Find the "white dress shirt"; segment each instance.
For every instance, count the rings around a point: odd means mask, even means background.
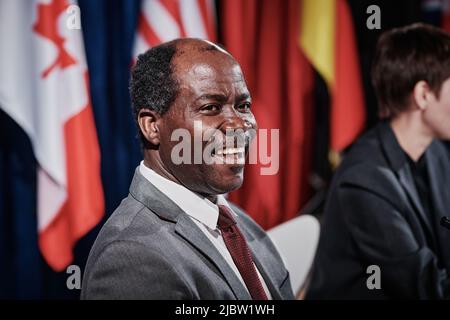
[[[176,204],[187,214],[211,242],[223,257],[240,280],[245,288],[247,288],[224,242],[221,232],[217,227],[219,212],[218,205],[226,205],[236,215],[232,210],[224,196],[220,194],[217,198],[217,205],[206,198],[202,197],[181,185],[165,178],[146,166],[145,166],[143,160],[140,165],[140,173],[157,188]],[[255,264],[256,270],[268,299],[272,298],[267,286],[258,269]]]

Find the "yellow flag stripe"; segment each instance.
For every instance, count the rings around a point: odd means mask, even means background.
[[[303,0],[301,8],[301,26],[299,43],[306,56],[312,64],[325,80],[330,90],[333,86],[334,80],[335,36],[336,3],[335,0]]]

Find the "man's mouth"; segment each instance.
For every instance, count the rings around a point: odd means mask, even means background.
[[[213,149],[211,155],[216,161],[216,163],[223,164],[237,164],[241,165],[245,164],[245,159],[248,148],[247,146],[243,147],[221,147]]]
[[[212,148],[210,152],[211,158],[215,164],[221,164],[234,165],[238,167],[242,168],[245,163],[246,157],[249,151],[249,146],[252,139],[251,134],[247,132],[243,134],[225,135],[213,135],[209,140],[207,144]]]
[[[242,147],[238,148],[226,148],[218,150],[216,154],[219,155],[225,155],[242,154],[240,153],[245,154],[245,147]]]

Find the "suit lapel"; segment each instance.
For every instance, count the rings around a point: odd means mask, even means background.
[[[448,163],[445,164],[441,163],[441,159],[445,159],[445,155],[441,155],[437,145],[437,140],[430,147],[425,155],[426,159],[429,178],[433,205],[433,215],[434,219],[433,223],[435,224],[437,232],[436,236],[439,243],[439,247],[441,254],[445,261],[450,261],[450,253],[448,249],[450,242],[450,232],[439,225],[442,217],[450,214],[450,191],[446,181],[450,176],[449,170],[447,169]],[[450,264],[445,267],[450,268]]]
[[[278,287],[275,285],[276,281],[270,271],[266,266],[267,264],[262,263],[258,257],[255,253],[264,251],[260,247],[260,243],[254,240],[247,243],[251,251],[254,262],[265,282],[272,296],[272,299],[277,300],[282,300],[282,297]]]
[[[242,222],[240,223],[241,220],[238,215],[237,223],[239,228],[243,234],[246,240],[252,255],[253,260],[257,268],[264,280],[274,300],[282,300],[283,298],[280,293],[279,289],[276,285],[277,283],[281,283],[281,281],[276,281],[276,275],[273,274],[271,269],[267,267],[271,263],[264,263],[256,253],[265,251],[265,248],[261,248],[262,244],[254,238],[250,232],[246,229]]]
[[[136,170],[130,189],[130,193],[135,199],[143,204],[162,219],[176,223],[175,228],[175,232],[181,236],[199,251],[203,255],[211,261],[219,270],[230,287],[237,299],[250,300],[251,297],[234,272],[220,253],[211,242],[195,224],[186,213],[157,188],[140,174],[139,167]]]
[[[393,171],[395,172],[404,191],[418,216],[428,235],[432,236],[432,232],[431,223],[428,218],[420,201],[418,194],[406,156],[403,150],[399,144],[395,135],[388,122],[384,121],[379,124],[378,131],[379,138],[383,149],[384,154]],[[432,237],[429,239],[433,240]]]
[[[447,214],[446,211],[450,211],[449,196],[444,193],[448,192],[448,186],[445,185],[445,181],[443,180],[445,176],[445,170],[443,170],[438,156],[435,151],[434,145],[433,144],[425,155],[431,190],[434,210],[438,213],[436,216],[437,220],[439,221],[441,217]]]
[[[203,233],[187,215],[180,215],[175,228],[175,231],[209,259],[220,271],[235,295],[238,300],[251,300],[251,297],[239,279],[222,256]]]
[[[401,169],[397,171],[401,183],[409,198],[416,210],[419,215],[420,219],[431,236],[433,233],[430,219],[428,217],[421,203],[412,175],[410,168],[405,161],[405,165]]]

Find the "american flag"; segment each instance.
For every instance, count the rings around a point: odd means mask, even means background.
[[[140,12],[137,32],[134,49],[134,57],[154,46],[177,38],[188,37],[204,39],[216,41],[216,21],[214,4],[214,0],[144,0]]]

